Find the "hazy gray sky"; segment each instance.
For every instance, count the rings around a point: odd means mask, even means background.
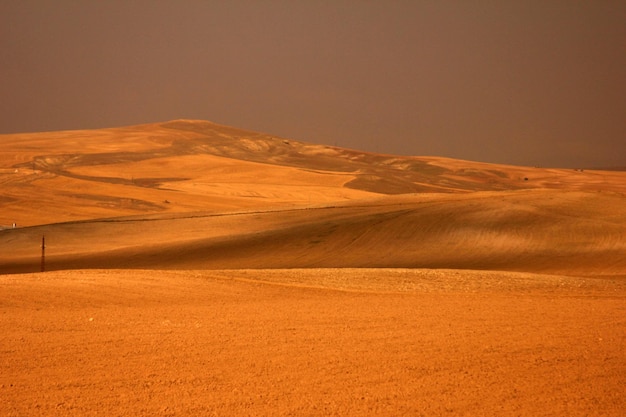
[[[404,155],[436,155],[491,162],[566,167],[626,166],[626,0],[461,0],[457,1],[385,0],[168,0],[3,0],[0,4],[0,133],[110,127],[183,118],[202,119],[310,142]]]

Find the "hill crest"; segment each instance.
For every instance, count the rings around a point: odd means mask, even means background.
[[[42,234],[47,236],[49,267],[59,269],[92,268],[151,268],[176,269],[353,267],[490,269],[574,275],[625,275],[623,254],[626,249],[626,172],[552,169],[499,165],[437,157],[410,157],[378,154],[303,142],[201,121],[178,120],[169,122],[109,129],[3,135],[0,156],[0,272],[32,272],[39,264],[37,251]]]
[[[203,121],[182,119],[169,122],[105,129],[2,135],[3,150],[0,154],[0,181],[2,188],[0,224],[34,224],[112,216],[177,211],[239,209],[257,205],[263,198],[268,206],[303,205],[337,200],[341,201],[377,195],[405,194],[431,192],[446,193],[564,187],[573,190],[625,190],[607,177],[621,175],[617,172],[583,172],[572,170],[544,169],[481,163],[437,157],[413,157],[386,155],[322,145],[316,145]],[[273,179],[273,188],[268,191],[268,179]],[[183,200],[184,204],[178,207],[176,202]]]

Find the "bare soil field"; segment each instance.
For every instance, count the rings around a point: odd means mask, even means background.
[[[177,271],[70,271],[0,277],[0,398],[5,416],[42,415],[72,416],[109,415],[147,416],[158,415],[313,415],[377,415],[623,416],[626,378],[626,289],[623,281],[545,277],[526,274],[431,270],[306,269],[302,270]]]
[[[626,405],[626,172],[522,167],[431,157],[399,157],[311,144],[199,121],[180,121],[112,129],[0,135],[0,416],[153,416],[372,415],[623,416]]]

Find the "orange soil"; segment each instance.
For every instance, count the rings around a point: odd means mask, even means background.
[[[0,416],[169,415],[525,415],[622,416],[626,403],[626,172],[550,169],[497,165],[430,157],[397,157],[308,144],[203,122],[183,121],[103,130],[7,135],[0,139]],[[41,238],[46,235],[45,273],[41,274]]]
[[[151,416],[156,415],[378,415],[621,416],[626,404],[623,393],[626,382],[626,290],[623,281],[554,279],[547,277],[493,273],[478,287],[472,281],[481,274],[440,271],[336,270],[328,271],[133,271],[77,271],[0,277],[0,352],[0,398],[5,416],[40,415],[76,416],[103,415]],[[336,290],[320,287],[319,274],[338,286],[359,281],[359,290]],[[299,282],[296,286],[268,284],[283,277]]]

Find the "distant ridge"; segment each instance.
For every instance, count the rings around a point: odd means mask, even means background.
[[[343,201],[370,196],[433,193],[459,193],[550,188],[573,190],[626,192],[626,183],[608,177],[607,171],[559,169],[525,167],[467,161],[440,157],[394,156],[324,145],[318,145],[199,120],[180,119],[167,122],[103,129],[0,135],[3,147],[0,157],[0,182],[3,191],[0,197],[0,224],[39,224],[63,221],[155,213],[234,209],[264,206],[306,205],[318,202]]]
[[[167,122],[106,129],[0,135],[0,273],[36,271],[42,236],[46,235],[46,254],[50,269],[103,268],[181,269],[350,267],[397,268],[441,268],[514,271],[571,275],[624,276],[626,243],[626,172],[523,167],[428,156],[395,156],[303,142],[198,120],[176,120]]]

